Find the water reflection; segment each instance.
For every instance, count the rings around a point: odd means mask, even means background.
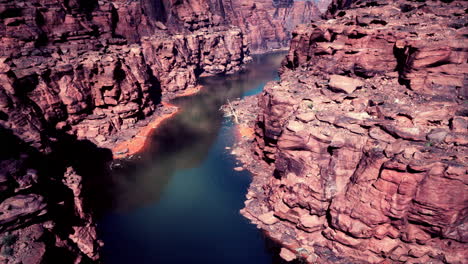
[[[155,202],[171,176],[176,170],[181,169],[197,167],[206,156],[222,124],[223,117],[219,109],[229,99],[234,99],[260,88],[264,83],[277,77],[277,70],[284,55],[279,53],[254,57],[254,62],[250,64],[244,73],[226,76],[203,78],[200,83],[204,85],[203,90],[195,96],[179,98],[172,102],[180,107],[181,111],[173,118],[163,124],[156,131],[143,153],[137,155],[137,159],[129,161],[122,161],[122,168],[115,171],[112,176],[115,185],[114,204],[116,210],[127,210]]]
[[[235,161],[224,147],[232,145],[234,138],[234,130],[231,122],[223,118],[219,108],[228,100],[260,92],[266,82],[277,78],[277,69],[284,54],[270,54],[256,57],[245,73],[228,76],[203,79],[204,88],[201,93],[191,97],[180,98],[173,102],[182,109],[175,117],[163,123],[157,130],[138,159],[122,161],[122,167],[111,174],[113,185],[103,190],[111,193],[113,210],[107,211],[99,223],[100,235],[105,244],[103,254],[105,264],[156,263],[198,263],[202,264],[219,263],[272,264],[274,257],[265,245],[265,241],[259,230],[239,214],[251,178],[248,172],[234,172]]]

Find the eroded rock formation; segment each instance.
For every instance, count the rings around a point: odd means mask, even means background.
[[[88,141],[79,141],[68,135],[55,135],[56,139],[48,147],[48,151],[41,151],[25,142],[5,128],[0,128],[0,143],[2,147],[0,153],[0,263],[77,263],[95,261],[99,260],[99,249],[102,244],[97,237],[96,228],[89,201],[85,196],[87,188],[83,188],[87,180],[98,175],[102,175],[107,169],[107,164],[112,158],[112,153],[105,149],[99,149],[92,143]]]
[[[153,7],[153,16],[157,17],[158,21],[167,22],[170,30],[187,30],[192,31],[201,29],[213,25],[229,25],[239,27],[245,35],[251,51],[258,53],[280,48],[287,47],[291,38],[291,32],[297,24],[309,22],[318,19],[321,13],[315,1],[271,0],[250,1],[240,0],[191,0],[189,1],[148,1]],[[322,8],[327,6],[330,0],[322,0],[318,2]]]
[[[170,94],[196,85],[196,77],[201,74],[231,73],[240,70],[242,64],[250,58],[241,30],[211,25],[210,29],[177,35],[162,29],[166,26],[148,18],[138,1],[90,2],[53,2],[49,4],[42,1],[15,1],[2,3],[2,53],[1,66],[2,86],[1,99],[3,112],[10,116],[5,126],[11,129],[25,131],[18,134],[27,141],[41,141],[39,132],[47,126],[69,131],[81,138],[87,138],[99,143],[106,140],[106,136],[133,125],[138,120],[152,113],[162,94]],[[30,110],[18,111],[22,107]]]
[[[86,178],[99,177],[105,174],[106,164],[112,157],[110,152],[96,147],[93,143],[101,145],[112,144],[108,137],[133,126],[137,121],[152,114],[162,97],[170,97],[185,89],[194,87],[198,76],[238,71],[249,58],[248,49],[241,30],[223,25],[207,24],[199,30],[178,32],[168,29],[166,25],[148,16],[139,1],[1,1],[0,6],[0,34],[2,38],[0,53],[0,121],[2,137],[0,216],[1,263],[55,263],[77,263],[88,260],[98,261],[100,247],[90,206],[86,202]]]
[[[37,1],[5,1],[1,4],[2,10],[0,30],[2,36],[0,68],[3,88],[0,94],[3,112],[12,117],[4,126],[22,131],[19,135],[29,142],[40,142],[40,131],[47,127],[54,127],[93,141],[99,144],[107,141],[107,136],[132,126],[139,120],[152,113],[162,94],[168,97],[195,86],[197,77],[239,71],[244,63],[249,61],[249,46],[256,51],[264,51],[285,46],[290,38],[290,32],[295,25],[318,17],[318,12],[313,2],[269,1],[246,3],[242,1],[149,1],[74,1],[68,2],[56,1],[48,2]]]
[[[5,263],[76,263],[98,260],[100,243],[97,238],[92,211],[89,206],[88,179],[106,174],[107,164],[112,158],[112,153],[96,146],[112,147],[123,131],[136,127],[138,121],[165,110],[160,102],[196,86],[198,77],[239,71],[250,60],[249,49],[264,51],[286,45],[294,25],[317,17],[315,5],[308,2],[294,3],[290,1],[246,1],[172,0],[111,1],[83,0],[0,0],[0,130],[1,134],[0,181],[0,262]]]
[[[258,100],[258,108],[250,106],[238,111],[261,112],[255,121],[245,114],[244,125],[255,126],[255,137],[251,140],[244,137],[235,152],[255,174],[242,213],[283,246],[281,256],[287,260],[302,258],[311,263],[466,263],[468,235],[466,230],[468,206],[467,89],[467,53],[466,1],[334,1],[329,14],[334,16],[333,20],[321,21],[298,28],[293,35],[290,51],[283,64],[281,81],[268,84]],[[249,149],[253,143],[257,159],[266,161],[260,165]]]

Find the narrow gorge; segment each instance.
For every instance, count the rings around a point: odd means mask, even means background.
[[[467,148],[467,2],[446,0],[313,0],[0,0],[0,264],[162,263],[467,263]],[[233,120],[223,117],[219,107],[223,109]],[[246,191],[245,208],[241,209]]]

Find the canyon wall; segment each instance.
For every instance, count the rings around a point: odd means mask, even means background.
[[[0,4],[0,141],[2,148],[0,152],[0,263],[78,263],[99,260],[99,249],[102,245],[97,237],[90,197],[100,197],[89,193],[89,179],[103,177],[107,172],[113,154],[105,148],[114,146],[122,133],[138,126],[137,122],[164,111],[165,107],[159,103],[197,86],[197,77],[238,72],[250,58],[250,50],[264,51],[285,46],[290,38],[290,32],[296,23],[305,22],[317,17],[315,5],[308,2],[279,1],[151,0],[132,1],[62,0],[2,0]]]
[[[334,18],[302,26],[294,31],[291,47],[281,70],[281,81],[269,83],[259,97],[257,108],[251,106],[249,110],[259,114],[256,120],[240,120],[245,125],[255,126],[254,138],[243,137],[234,152],[255,175],[242,213],[282,246],[281,256],[288,261],[299,258],[311,263],[467,263],[468,235],[467,231],[468,207],[467,88],[468,52],[466,19],[467,1],[334,1],[327,15]]]
[[[145,0],[152,5],[153,15],[157,20],[168,24],[169,29],[177,31],[186,30],[192,31],[200,29],[212,24],[217,24],[235,26],[241,29],[246,37],[250,50],[256,53],[260,53],[276,49],[287,47],[291,38],[292,31],[296,25],[303,23],[308,23],[312,20],[316,20],[320,17],[321,13],[315,1],[271,0],[250,1],[240,0],[205,0],[175,1],[155,1]],[[317,3],[322,7],[327,6],[330,0],[321,0]]]
[[[141,2],[135,1],[4,1],[0,2],[0,115],[1,150],[0,165],[0,263],[77,263],[99,260],[99,249],[102,245],[98,238],[86,186],[89,178],[103,177],[107,172],[107,165],[113,159],[110,150],[99,148],[94,144],[112,146],[113,142],[108,137],[135,126],[136,122],[152,114],[163,96],[169,98],[186,89],[194,87],[198,76],[238,71],[250,58],[241,29],[211,24],[200,30],[181,33],[169,30],[166,25],[147,16]]]
[[[291,32],[297,24],[308,23],[313,20],[317,20],[321,14],[314,1],[272,0],[249,1],[237,0],[225,0],[223,1],[212,1],[220,3],[217,7],[215,4],[215,10],[220,10],[220,14],[227,23],[240,27],[245,34],[251,50],[254,52],[259,53],[288,46],[291,38]]]
[[[1,95],[3,112],[10,117],[4,126],[15,131],[27,142],[41,142],[40,131],[48,127],[100,142],[105,141],[105,136],[134,125],[136,121],[152,113],[163,93],[167,96],[195,86],[197,76],[239,71],[243,63],[249,60],[248,51],[242,32],[238,29],[210,25],[209,29],[180,34],[168,31],[165,25],[147,18],[139,1],[88,2],[32,1],[3,2],[2,24],[0,31],[2,35],[1,65],[2,89]],[[18,111],[22,107],[30,110]],[[34,113],[40,120],[34,120]]]
[[[198,77],[240,71],[244,63],[250,60],[249,47],[256,51],[266,51],[285,46],[290,38],[290,32],[296,24],[318,17],[318,10],[312,2],[274,1],[255,2],[194,0],[190,1],[52,1],[36,0],[32,1],[5,1],[1,2],[0,31],[2,38],[0,54],[0,72],[2,79],[0,95],[3,112],[11,118],[1,123],[7,128],[15,130],[22,139],[36,146],[43,146],[45,138],[40,135],[44,129],[57,130],[76,135],[81,139],[89,139],[100,145],[109,144],[107,136],[134,126],[136,122],[151,114],[163,96],[169,98],[195,86]]]

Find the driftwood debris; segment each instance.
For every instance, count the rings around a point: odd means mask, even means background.
[[[233,116],[234,118],[235,123],[238,124],[239,124],[239,121],[238,116],[235,109],[234,108],[231,103],[230,100],[227,100],[227,105],[229,108],[229,110],[228,111],[224,111],[226,112],[226,116]]]

